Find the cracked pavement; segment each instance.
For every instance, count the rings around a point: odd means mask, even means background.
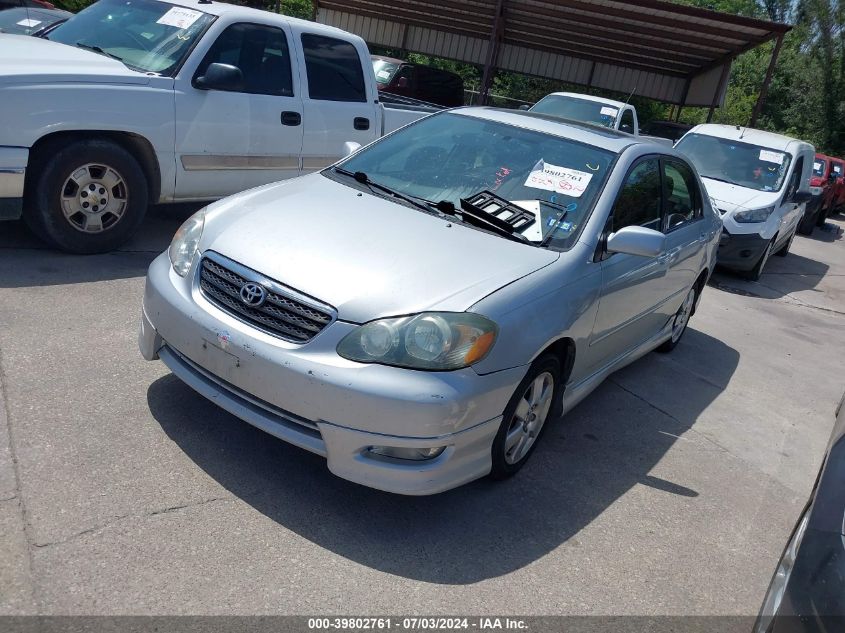
[[[614,375],[572,412],[551,426],[531,461],[515,479],[499,483],[481,481],[432,498],[402,498],[359,487],[329,475],[322,459],[287,445],[231,417],[171,377],[161,363],[144,363],[136,349],[136,329],[145,268],[193,208],[154,208],[140,235],[120,253],[76,258],[47,250],[16,223],[0,227],[0,614],[490,614],[756,614],[777,559],[815,479],[844,385],[842,354],[845,344],[845,220],[839,215],[810,238],[798,236],[788,258],[773,257],[759,284],[717,272],[681,345],[670,356],[651,354]]]

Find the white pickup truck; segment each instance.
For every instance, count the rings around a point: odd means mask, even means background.
[[[363,145],[428,113],[412,107],[385,107],[379,100],[369,52],[362,38],[337,29],[268,12],[206,0],[100,0],[47,34],[46,39],[0,34],[0,219],[22,218],[44,240],[64,250],[83,253],[109,251],[124,242],[142,222],[148,203],[215,199],[259,185],[315,171],[339,159],[355,144]]]
[[[659,137],[641,135],[637,113],[633,105],[615,100],[583,94],[567,92],[557,92],[549,94],[529,108],[529,111],[592,124],[625,132],[659,144],[673,146],[670,140]]]

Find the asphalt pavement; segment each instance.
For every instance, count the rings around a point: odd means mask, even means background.
[[[498,483],[482,480],[436,497],[404,498],[353,485],[329,474],[322,459],[270,437],[217,408],[172,377],[161,362],[144,362],[137,351],[136,331],[146,269],[192,207],[154,208],[139,236],[119,252],[82,258],[45,249],[20,223],[0,224],[0,614],[615,614],[756,614],[783,546],[813,484],[845,384],[845,220],[839,215],[809,237],[797,237],[788,258],[773,257],[758,284],[719,272],[708,287],[684,340],[671,355],[651,354],[611,377],[572,412],[552,425],[528,465],[513,479]]]

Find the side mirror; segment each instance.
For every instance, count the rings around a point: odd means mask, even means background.
[[[531,107],[527,104],[522,104],[518,106],[518,110],[524,111],[528,111],[530,108]]]
[[[659,256],[665,249],[666,236],[658,231],[639,226],[627,226],[612,234],[607,238],[606,249],[609,253],[620,253],[653,258]]]
[[[831,172],[828,177],[828,182],[831,183],[835,183],[837,179],[838,176],[837,176],[836,172]]]
[[[361,144],[356,142],[348,142],[350,141],[344,143],[343,148],[342,157],[346,157],[350,155],[356,151],[361,147]]]
[[[408,86],[408,81],[407,77],[403,76],[403,77],[398,78],[397,83],[396,81],[395,87],[399,89],[406,89]]]
[[[808,191],[797,191],[790,197],[789,202],[796,204],[801,204],[809,202],[813,198],[813,194]]]
[[[238,91],[243,89],[244,78],[241,70],[235,66],[221,63],[212,63],[207,68],[204,75],[196,78],[193,85],[199,89],[208,90]]]

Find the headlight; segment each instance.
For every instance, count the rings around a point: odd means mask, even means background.
[[[497,326],[485,317],[471,313],[440,313],[430,312],[406,317],[382,319],[365,324],[342,339],[337,348],[338,354],[346,359],[367,363],[375,363],[415,369],[452,370],[469,366],[483,359],[492,347],[497,333]]]
[[[775,206],[765,207],[767,208],[755,209],[749,209],[738,211],[733,214],[733,219],[739,223],[759,223],[767,221],[770,216],[775,210]]]
[[[193,257],[197,250],[204,227],[206,209],[202,209],[194,214],[183,223],[175,234],[168,251],[169,256],[173,269],[180,277],[184,277],[189,271]]]

